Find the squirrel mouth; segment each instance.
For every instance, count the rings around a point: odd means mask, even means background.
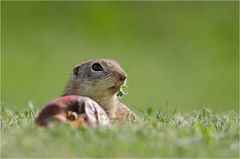
[[[108,88],[112,90],[118,89],[118,86],[113,86],[111,87]]]
[[[112,86],[108,88],[109,90],[116,91],[118,90],[120,86],[115,86],[117,85],[113,86]]]
[[[108,89],[114,92],[118,92],[118,91],[120,88],[122,84],[123,86],[124,82],[120,82],[122,83],[117,83],[114,85],[113,85],[110,87]]]

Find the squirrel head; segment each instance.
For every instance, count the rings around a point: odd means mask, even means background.
[[[72,75],[70,80],[65,90],[65,94],[73,94],[78,95],[87,96],[96,100],[99,98],[107,98],[111,97],[115,95],[119,89],[120,86],[126,83],[127,75],[125,72],[115,60],[107,59],[97,59],[95,60],[91,60],[81,63],[73,68]]]

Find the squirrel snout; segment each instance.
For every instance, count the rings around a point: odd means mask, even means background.
[[[125,81],[126,77],[127,76],[120,76],[119,79],[121,81]]]
[[[128,76],[121,74],[123,75],[119,75],[119,80],[123,82],[124,82],[127,77]]]

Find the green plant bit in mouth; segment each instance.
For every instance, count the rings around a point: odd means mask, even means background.
[[[127,94],[128,93],[127,89],[127,85],[121,85],[118,90],[117,96],[119,97],[123,97],[122,96]]]

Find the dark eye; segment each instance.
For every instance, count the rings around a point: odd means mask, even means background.
[[[94,63],[92,66],[92,70],[97,71],[103,71],[103,70],[102,66],[98,63]]]

